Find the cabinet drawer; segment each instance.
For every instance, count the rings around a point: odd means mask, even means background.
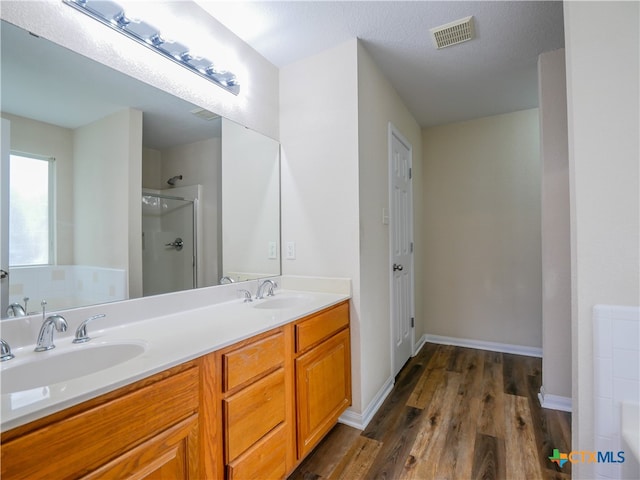
[[[227,480],[250,480],[279,479],[284,478],[286,471],[286,430],[283,424],[281,425],[251,447],[242,455],[237,459],[229,464],[227,468]]]
[[[63,420],[36,430],[2,444],[2,479],[76,478],[93,470],[153,436],[198,411],[199,391],[199,377],[198,368],[192,368],[113,400],[86,410]]]
[[[347,301],[336,306],[312,316],[295,325],[295,335],[296,353],[303,351],[309,347],[329,337],[349,324],[349,307]]]
[[[263,436],[285,420],[285,400],[284,369],[281,368],[254,383],[223,401],[224,407],[225,427],[224,431],[225,441],[225,462],[230,462],[235,459]]]
[[[224,392],[229,391],[274,368],[283,364],[284,360],[284,336],[281,330],[274,335],[249,344],[222,355],[223,375],[223,388]]]

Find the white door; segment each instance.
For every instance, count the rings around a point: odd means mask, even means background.
[[[1,119],[0,166],[0,271],[0,317],[4,317],[7,311],[9,294],[8,262],[9,258],[9,163],[10,151],[10,122],[5,119]]]
[[[390,123],[389,129],[390,193],[390,239],[391,255],[390,261],[391,285],[392,359],[394,377],[411,356],[414,340],[413,313],[413,234],[411,177],[412,147]]]

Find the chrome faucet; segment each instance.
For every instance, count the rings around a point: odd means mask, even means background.
[[[221,285],[226,284],[234,283],[234,281],[231,277],[227,276],[222,276],[224,277],[221,277],[219,282]]]
[[[88,323],[94,320],[105,317],[107,314],[98,314],[90,317],[86,319],[80,324],[76,330],[74,339],[71,343],[83,343],[88,341],[92,338],[88,336],[86,327]]]
[[[29,297],[24,296],[23,300],[24,302],[24,306],[16,302],[10,304],[7,308],[6,313],[8,317],[22,317],[27,315],[27,308]]]
[[[39,333],[35,350],[37,352],[47,351],[55,348],[53,341],[54,329],[60,332],[65,332],[68,326],[66,320],[61,315],[55,314],[46,318],[46,319],[43,323]]]
[[[256,299],[264,299],[264,289],[267,288],[267,292],[266,296],[274,296],[274,288],[277,288],[278,284],[273,281],[268,279],[262,282],[258,288],[256,294]]]
[[[8,317],[22,317],[26,315],[26,312],[24,308],[21,304],[17,303],[11,303],[7,308],[6,313]]]
[[[3,362],[11,359],[14,358],[14,354],[11,351],[11,349],[8,343],[2,339],[0,339],[0,362]]]

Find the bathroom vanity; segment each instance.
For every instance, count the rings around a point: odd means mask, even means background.
[[[278,325],[239,340],[160,371],[103,394],[6,430],[2,434],[2,479],[29,478],[177,478],[212,479],[285,478],[332,427],[351,402],[349,300],[335,295],[329,305],[286,321],[286,308],[268,314],[271,319],[278,318]],[[254,308],[238,302],[220,307],[226,311]],[[247,327],[251,328],[251,319],[246,319]]]

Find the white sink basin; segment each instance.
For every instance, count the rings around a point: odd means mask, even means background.
[[[258,300],[253,304],[254,308],[263,309],[285,309],[301,307],[307,304],[312,300],[312,296],[301,294],[285,294],[277,295],[266,298],[262,300]]]
[[[146,347],[139,343],[113,343],[70,347],[58,352],[34,353],[26,362],[11,364],[14,360],[10,360],[1,371],[1,390],[2,394],[23,391],[54,384],[94,373],[130,360],[140,355],[146,351]]]

